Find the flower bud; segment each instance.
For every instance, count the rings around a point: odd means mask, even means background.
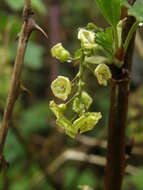
[[[91,31],[81,28],[78,33],[78,38],[81,42],[82,47],[88,49],[92,49],[96,47],[97,45],[95,42],[95,33],[92,31]]]
[[[109,67],[105,64],[101,64],[97,66],[94,72],[95,76],[96,76],[98,81],[100,85],[107,86],[107,82],[110,78],[111,80],[112,75]]]
[[[67,77],[61,76],[59,76],[52,82],[51,87],[52,91],[55,97],[59,98],[60,99],[65,101],[68,97],[71,92],[71,83]]]
[[[57,58],[58,59],[62,62],[64,62],[68,61],[70,54],[62,45],[63,44],[59,43],[55,45],[51,50],[52,56]]]

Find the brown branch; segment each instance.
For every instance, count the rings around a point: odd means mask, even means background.
[[[103,167],[107,166],[106,165],[106,158],[102,156],[90,154],[85,154],[87,153],[79,151],[72,149],[70,149],[65,151],[57,157],[47,168],[48,173],[50,174],[54,174],[64,163],[71,160],[72,161],[86,162],[92,164]],[[126,169],[126,173],[133,175],[138,171],[136,167],[131,165],[128,165]]]
[[[3,150],[7,134],[8,130],[8,126],[12,113],[14,106],[19,94],[20,90],[20,79],[22,67],[24,59],[25,53],[30,35],[31,35],[32,31],[36,30],[40,32],[47,38],[48,38],[47,34],[36,24],[34,19],[32,17],[33,14],[31,6],[31,0],[25,0],[23,14],[23,22],[19,38],[16,60],[15,61],[14,68],[12,76],[11,85],[5,108],[4,113],[2,124],[2,126],[0,130],[0,165],[1,165],[3,157]]]
[[[123,177],[124,175],[126,163],[125,148],[125,132],[127,120],[128,107],[128,103],[130,84],[131,71],[132,65],[132,61],[134,46],[135,35],[134,35],[130,42],[129,47],[125,56],[124,61],[124,65],[122,69],[113,68],[113,75],[111,87],[111,98],[110,113],[109,118],[108,137],[107,158],[107,163],[105,181],[105,190],[121,190]],[[126,38],[128,33],[135,21],[136,20],[132,17],[128,17],[124,28],[123,35],[123,42],[124,42]],[[131,5],[134,1],[130,1]]]
[[[4,159],[3,158],[3,151],[6,138],[8,130],[8,124],[10,120],[14,106],[15,103],[18,97],[20,89],[20,79],[23,61],[24,61],[24,57],[28,42],[29,37],[33,30],[38,30],[40,31],[47,37],[43,30],[37,25],[32,17],[33,13],[32,14],[31,4],[31,0],[25,0],[23,14],[23,22],[19,38],[16,60],[15,61],[14,68],[11,81],[11,85],[5,108],[3,117],[2,126],[0,130],[0,165],[2,165]]]

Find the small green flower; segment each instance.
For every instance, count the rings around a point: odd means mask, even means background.
[[[97,45],[95,42],[95,33],[92,31],[91,31],[81,28],[78,33],[78,38],[81,42],[82,47],[88,49],[92,49],[96,47]]]
[[[92,99],[87,92],[83,91],[81,95],[81,98],[77,97],[74,99],[73,106],[73,110],[77,113],[81,113],[86,111],[84,110],[88,110],[90,106],[91,105],[93,100]]]
[[[72,138],[75,138],[76,132],[76,130],[74,130],[72,123],[69,119],[64,116],[64,112],[66,107],[64,104],[57,105],[54,101],[51,101],[50,104],[50,108],[56,117],[56,124],[64,130],[66,134]],[[64,111],[63,109],[64,107]]]
[[[101,113],[99,112],[88,112],[86,113],[76,120],[74,121],[73,125],[74,131],[75,129],[78,134],[78,132],[80,133],[84,133],[84,132],[92,130],[98,122],[102,117]]]
[[[59,43],[55,45],[51,50],[51,52],[52,56],[57,58],[58,59],[62,62],[64,62],[68,61],[69,57],[70,57],[70,53],[63,47],[61,43]]]
[[[63,113],[63,111],[60,107],[60,105],[57,105],[54,101],[50,101],[50,105],[49,103],[50,108],[54,114],[57,118],[60,118]]]
[[[110,78],[111,80],[112,75],[109,67],[105,64],[101,64],[97,66],[94,72],[95,76],[96,76],[98,81],[100,85],[107,86],[107,82]]]
[[[68,97],[71,92],[71,83],[67,77],[61,76],[59,76],[52,82],[51,87],[52,91],[55,96],[56,97],[60,99],[65,101]]]

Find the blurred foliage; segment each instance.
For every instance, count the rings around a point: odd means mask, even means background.
[[[28,92],[21,92],[21,96],[17,102],[12,121],[5,148],[6,159],[10,162],[10,166],[7,171],[0,174],[0,189],[13,190],[54,190],[58,189],[67,190],[79,189],[78,186],[88,186],[94,189],[103,189],[103,180],[104,173],[102,167],[98,167],[85,163],[69,161],[68,164],[62,165],[60,170],[57,170],[55,174],[49,176],[45,171],[47,166],[63,152],[69,148],[73,148],[87,153],[104,155],[104,150],[100,150],[95,148],[86,147],[77,141],[69,140],[56,126],[48,105],[51,98],[50,86],[52,66],[55,66],[55,60],[52,60],[49,54],[52,41],[46,41],[41,35],[34,33],[30,39],[25,58],[22,76],[23,85],[27,88]],[[1,0],[0,3],[0,126],[5,103],[9,88],[12,70],[16,53],[17,43],[16,39],[21,27],[21,16],[24,0]],[[76,4],[69,0],[57,1],[57,5],[60,16],[58,21],[60,26],[59,31],[60,41],[64,41],[65,44],[72,53],[80,45],[73,40],[77,34],[78,27],[87,25],[88,22],[96,22],[96,25],[107,26],[107,24],[99,12],[94,0],[76,0]],[[103,113],[104,117],[97,128],[93,131],[86,134],[90,137],[104,139],[106,138],[107,130],[109,103],[110,103],[109,94],[109,89],[105,89],[101,87],[96,90],[96,95],[94,91],[97,84],[93,76],[86,72],[85,78],[89,85],[88,90],[95,100],[91,109],[95,111],[100,109]],[[143,90],[142,85],[134,87],[130,100],[129,118],[128,122],[127,135],[129,139],[134,137],[136,145],[137,142],[142,148],[143,134],[143,122],[142,118],[143,108]],[[47,0],[33,0],[32,3],[35,13],[35,18],[40,26],[44,26],[50,37],[51,27],[50,21],[51,19],[50,14],[53,5]],[[126,176],[125,180],[125,190],[142,190],[143,169],[141,168],[137,174],[133,176]],[[64,64],[59,69],[57,63],[56,68],[60,74],[66,75],[72,78],[73,74],[77,72],[76,67]],[[136,166],[143,165],[142,159],[134,157],[130,163]],[[138,58],[135,61],[135,65],[139,63]],[[139,81],[141,85],[143,81]],[[139,164],[136,163],[139,159]]]

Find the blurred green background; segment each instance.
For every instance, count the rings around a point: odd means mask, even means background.
[[[101,110],[103,114],[103,119],[95,129],[91,132],[87,133],[83,136],[78,137],[74,140],[69,139],[55,124],[55,119],[49,108],[49,102],[53,97],[50,88],[51,81],[59,74],[67,76],[72,79],[77,71],[77,67],[69,63],[60,64],[50,56],[50,48],[55,44],[59,42],[63,43],[65,47],[73,53],[79,46],[77,38],[77,31],[78,27],[86,26],[88,22],[94,22],[99,26],[106,27],[107,24],[99,11],[94,0],[32,0],[32,6],[35,14],[34,16],[37,23],[45,30],[49,37],[48,41],[41,34],[34,32],[31,37],[28,46],[23,67],[22,77],[21,81],[26,90],[22,91],[15,107],[5,148],[5,155],[10,165],[8,169],[0,175],[0,190],[75,190],[81,188],[87,185],[92,189],[99,190],[103,189],[105,163],[107,130],[110,99],[110,84],[108,88],[99,87],[96,80],[87,72],[85,76],[87,83],[87,90],[95,100],[91,109],[98,111]],[[133,155],[130,158],[130,151],[127,152],[129,155],[127,175],[124,180],[124,190],[143,190],[143,184],[143,122],[143,55],[142,28],[140,28],[137,34],[136,45],[134,57],[133,76],[129,108],[129,112],[127,132],[127,150],[130,149],[130,144],[134,141]],[[16,54],[17,44],[17,36],[20,30],[22,18],[21,17],[24,0],[1,0],[0,3],[0,126],[10,83],[12,70]]]

